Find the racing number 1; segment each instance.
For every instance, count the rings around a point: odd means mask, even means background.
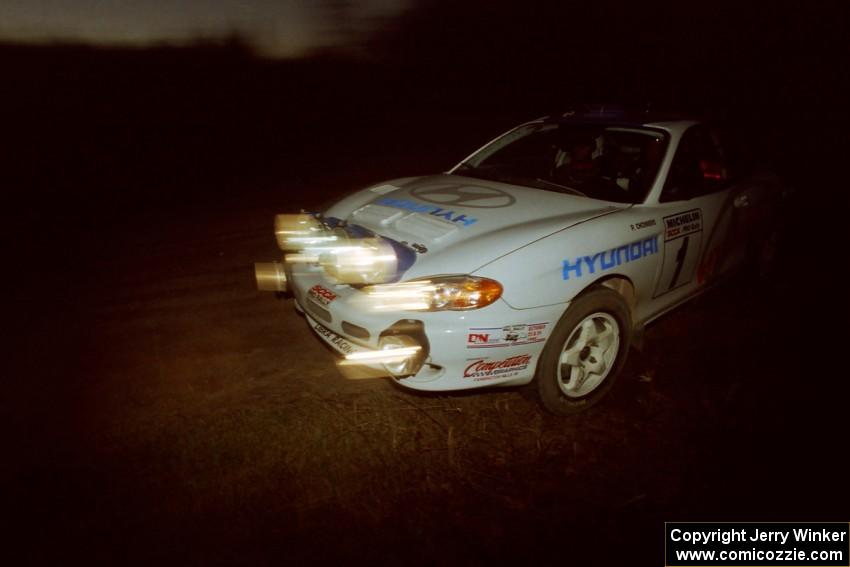
[[[702,246],[702,212],[699,208],[686,211],[663,217],[664,235],[664,253],[660,272],[656,280],[656,287],[654,297],[658,297],[691,282],[695,274]]]
[[[683,239],[682,244],[676,255],[676,265],[670,286],[667,288],[669,290],[674,288],[680,275],[685,258],[686,258],[689,240],[689,236],[685,236]]]

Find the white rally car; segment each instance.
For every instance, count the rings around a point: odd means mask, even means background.
[[[648,323],[699,293],[738,266],[766,264],[774,256],[781,191],[774,177],[741,177],[730,171],[716,137],[707,126],[695,120],[634,118],[597,109],[546,117],[518,126],[488,144],[444,174],[389,181],[352,194],[321,213],[277,216],[276,237],[286,253],[284,261],[255,265],[259,289],[291,292],[314,332],[340,354],[343,363],[377,367],[411,389],[439,391],[526,384],[536,379],[543,406],[556,414],[570,414],[591,406],[610,389],[632,345]]]

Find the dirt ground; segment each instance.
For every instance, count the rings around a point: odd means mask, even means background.
[[[235,198],[223,205],[126,216],[109,224],[78,226],[64,218],[28,252],[24,287],[11,292],[12,362],[0,408],[5,422],[6,533],[15,555],[30,562],[168,562],[239,563],[348,559],[416,563],[487,563],[511,559],[547,563],[582,557],[607,565],[624,554],[639,564],[661,564],[664,520],[846,520],[846,429],[840,427],[837,375],[822,357],[832,335],[812,294],[800,293],[803,277],[790,268],[769,287],[735,281],[669,315],[648,329],[645,350],[633,353],[612,396],[596,409],[571,419],[544,414],[529,388],[431,396],[408,391],[387,380],[346,381],[329,352],[287,301],[255,290],[252,263],[278,257],[270,225],[273,212],[291,203],[271,193],[248,204]]]

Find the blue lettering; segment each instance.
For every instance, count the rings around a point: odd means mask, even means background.
[[[570,280],[570,271],[577,277],[583,277],[582,260],[587,266],[588,271],[591,275],[597,272],[597,260],[598,262],[598,271],[604,271],[613,267],[654,254],[658,252],[658,235],[648,238],[589,256],[576,257],[575,264],[567,260],[562,260],[562,276],[564,280]]]
[[[619,265],[624,262],[628,262],[630,260],[629,253],[629,247],[626,245],[616,248],[616,264]]]
[[[575,264],[570,264],[568,260],[563,260],[563,274],[562,276],[564,280],[570,280],[569,273],[570,271],[574,271],[577,278],[578,277],[582,277],[581,264],[581,258],[578,258]]]
[[[405,201],[406,207],[410,210],[416,212],[423,212],[421,213],[427,212],[433,208],[433,207],[423,204],[418,204],[414,202],[409,201]]]
[[[464,214],[457,215],[456,218],[454,211],[448,210],[430,205],[422,204],[407,200],[385,197],[376,201],[377,204],[414,212],[425,213],[457,223],[461,223],[465,226],[469,226],[477,222],[478,219],[468,217]]]
[[[437,217],[441,217],[446,219],[452,222],[452,215],[455,213],[452,211],[445,211],[441,208],[437,208],[437,209],[431,212],[430,214]]]
[[[462,214],[460,215],[454,219],[454,222],[461,222],[465,225],[463,226],[468,226],[476,222],[478,220],[474,218],[467,218],[465,214]]]
[[[600,257],[601,253],[596,253],[593,257],[585,256],[584,259],[587,265],[588,265],[589,271],[591,274],[595,273],[594,262]]]
[[[653,254],[654,252],[653,248],[654,238],[651,238],[644,240],[642,244],[643,248],[643,255],[646,256]]]

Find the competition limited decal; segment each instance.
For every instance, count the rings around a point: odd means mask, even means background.
[[[498,360],[493,360],[486,358],[469,359],[469,363],[464,371],[463,378],[471,378],[475,381],[479,381],[493,379],[509,377],[515,376],[527,368],[531,360],[531,355],[525,354]]]
[[[308,294],[313,300],[322,305],[327,306],[338,297],[336,294],[323,286],[316,284],[308,290]]]
[[[540,323],[509,325],[500,327],[484,328],[469,328],[467,336],[467,348],[487,348],[513,346],[529,344],[543,341],[549,321]]]

